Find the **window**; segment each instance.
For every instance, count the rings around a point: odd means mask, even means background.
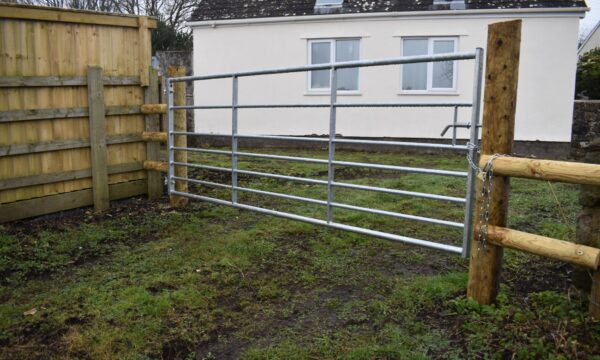
[[[343,2],[343,0],[316,0],[315,6],[317,7],[336,6],[342,6]]]
[[[338,39],[336,40],[315,40],[309,41],[309,64],[321,64],[335,62],[343,62],[359,60],[359,39]],[[344,91],[358,91],[358,68],[346,68],[337,70],[337,89]],[[309,90],[326,91],[330,89],[330,70],[318,70],[309,72]]]
[[[445,62],[419,63],[415,64],[406,64],[402,66],[402,91],[408,91],[434,92],[437,91],[454,91],[456,87],[456,61],[447,61]],[[456,50],[457,38],[405,38],[403,41],[403,56],[431,55],[449,53],[454,53]]]

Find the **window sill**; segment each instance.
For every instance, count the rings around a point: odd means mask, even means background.
[[[306,91],[305,93],[304,91],[304,96],[330,96],[332,92],[328,91]],[[338,91],[336,96],[360,96],[364,95],[361,92],[357,91]]]
[[[407,95],[410,96],[460,96],[460,93],[456,92],[445,92],[439,91],[441,92],[427,91],[399,91],[396,95],[403,96]]]

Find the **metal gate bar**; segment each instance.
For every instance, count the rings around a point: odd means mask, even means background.
[[[391,59],[324,64],[287,68],[220,74],[204,76],[190,76],[167,79],[168,94],[169,140],[169,193],[175,195],[286,218],[353,232],[460,254],[467,256],[469,252],[468,242],[472,229],[473,200],[475,183],[475,169],[471,168],[466,172],[335,160],[335,144],[354,144],[425,148],[466,152],[476,162],[479,119],[480,115],[483,49],[473,52],[424,56],[414,56]],[[338,69],[442,61],[475,60],[473,102],[381,103],[337,103],[337,73]],[[451,145],[432,143],[351,139],[336,139],[337,108],[361,108],[386,107],[390,108],[413,107],[453,107],[453,139]],[[330,100],[328,104],[238,104],[239,77],[311,71],[315,70],[330,70]],[[261,109],[266,108],[329,108],[329,138],[238,134],[238,109]],[[383,170],[467,178],[467,193],[465,198],[346,183],[335,181],[335,166],[360,167]],[[463,223],[358,206],[334,202],[334,191],[335,187],[416,197],[465,204],[465,217]],[[459,247],[337,223],[333,219],[333,208],[357,211],[463,229],[463,246]],[[173,141],[175,135],[202,136],[225,136],[219,134],[173,131],[173,111],[179,109],[232,109],[231,151],[193,148],[189,147],[175,147]],[[173,106],[173,82],[199,80],[232,78],[232,105],[197,105]],[[262,139],[292,141],[307,141],[328,144],[328,159],[320,159],[248,152],[241,152],[238,148],[238,139]],[[328,173],[327,180],[321,180],[238,169],[239,156],[289,161],[295,161],[327,165]],[[238,183],[238,174],[327,186],[327,200],[323,200],[242,187]],[[327,206],[326,220],[319,219],[238,203],[238,191]],[[184,151],[231,156],[231,168],[179,162],[174,161],[174,151]],[[231,185],[174,176],[174,166],[184,166],[206,170],[231,173]],[[230,201],[175,190],[175,181],[183,181],[199,185],[231,190]],[[456,145],[456,129],[459,107],[472,107],[469,145]]]
[[[449,245],[398,235],[362,228],[334,222],[327,223],[327,221],[289,213],[262,208],[238,203],[234,204],[228,201],[199,195],[172,190],[171,194],[189,198],[232,207],[245,210],[250,210],[256,212],[309,223],[312,224],[326,226],[334,229],[350,231],[355,233],[377,237],[388,240],[400,242],[453,253],[462,254],[462,248],[460,247]]]
[[[410,220],[439,225],[463,229],[465,224],[456,222],[406,214],[383,210],[374,209],[358,206],[334,202],[330,203],[328,201],[285,194],[249,188],[236,186],[236,190],[281,198],[291,200],[302,201],[319,205],[330,206],[343,209],[365,212],[371,214],[384,215],[398,218],[406,220]],[[174,177],[174,179],[198,184],[207,186],[228,189],[232,190],[234,186],[193,179],[177,177]]]
[[[333,140],[336,143],[365,145],[378,145],[404,147],[425,148],[434,149],[460,151],[467,151],[469,148],[465,145],[452,145],[436,143],[426,143],[412,142],[396,141],[376,140],[354,139],[343,139],[337,138]],[[329,141],[327,138],[319,137],[309,137],[266,135],[259,135],[237,134],[238,139],[256,139],[273,140],[296,141],[318,142],[325,143]],[[174,135],[180,135],[204,137],[217,137],[230,136],[223,134],[188,132],[178,132],[174,132]]]
[[[362,107],[366,108],[373,107],[411,107],[409,108],[416,107],[471,107],[473,103],[467,102],[434,102],[430,103],[345,103],[339,103],[333,104],[334,107],[339,108],[351,108]],[[237,109],[252,109],[275,108],[328,108],[333,105],[324,103],[322,104],[251,104],[237,105]],[[179,105],[172,108],[176,110],[184,109],[188,110],[207,110],[232,109],[232,105]]]

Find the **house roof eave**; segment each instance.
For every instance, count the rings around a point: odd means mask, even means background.
[[[573,16],[584,17],[586,12],[592,10],[588,7],[574,7],[572,8],[527,8],[493,9],[451,10],[386,12],[366,13],[351,13],[341,14],[319,15],[287,16],[216,20],[189,21],[185,23],[190,28],[201,27],[234,26],[240,26],[260,24],[268,24],[302,22],[321,22],[366,19],[407,18],[420,18],[443,17],[461,18],[484,17],[540,17]]]

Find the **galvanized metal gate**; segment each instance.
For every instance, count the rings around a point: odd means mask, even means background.
[[[190,76],[167,79],[168,98],[168,149],[169,159],[168,188],[169,194],[185,197],[305,222],[425,247],[460,254],[465,257],[469,254],[474,204],[474,193],[477,170],[471,166],[467,172],[341,161],[335,159],[336,144],[380,145],[394,147],[426,148],[465,152],[468,158],[477,163],[477,148],[482,88],[483,50],[479,48],[471,52],[425,56],[414,56],[380,60],[345,62],[222,74],[203,76]],[[339,69],[464,60],[474,60],[474,81],[472,102],[388,103],[338,103],[337,98],[337,73]],[[413,107],[446,107],[455,108],[453,144],[386,141],[336,138],[337,109],[351,107],[383,107],[390,108]],[[317,70],[330,70],[330,104],[238,104],[238,82],[240,78],[263,75],[304,72]],[[290,108],[310,108],[329,107],[329,138],[239,134],[238,129],[238,109]],[[340,182],[335,179],[335,166],[356,167],[412,173],[457,177],[466,178],[466,198],[461,198]],[[338,203],[334,198],[334,188],[341,188],[371,191],[464,204],[464,219],[462,223]],[[346,209],[463,229],[462,246],[455,246],[334,222],[333,213],[335,208]],[[173,114],[176,109],[232,109],[231,151],[174,146],[174,137],[178,135],[193,136],[223,136],[203,133],[174,131]],[[186,106],[173,106],[173,84],[177,82],[210,80],[232,78],[232,105]],[[310,158],[243,152],[238,151],[238,139],[257,139],[299,141],[309,141],[328,144],[329,156],[327,160]],[[328,180],[313,179],[238,169],[238,157],[248,157],[323,164],[328,166]],[[327,186],[327,200],[322,200],[242,187],[238,186],[238,174]],[[239,203],[238,192],[245,192],[327,206],[327,219],[320,219]],[[218,167],[194,163],[175,162],[175,151],[186,151],[231,156],[231,168]],[[183,166],[231,174],[231,185],[175,176],[175,166]],[[180,181],[212,187],[231,190],[231,201],[175,190],[175,181]],[[457,107],[472,107],[471,124],[456,124],[456,111]],[[456,127],[470,127],[470,142],[463,145],[456,144]]]

